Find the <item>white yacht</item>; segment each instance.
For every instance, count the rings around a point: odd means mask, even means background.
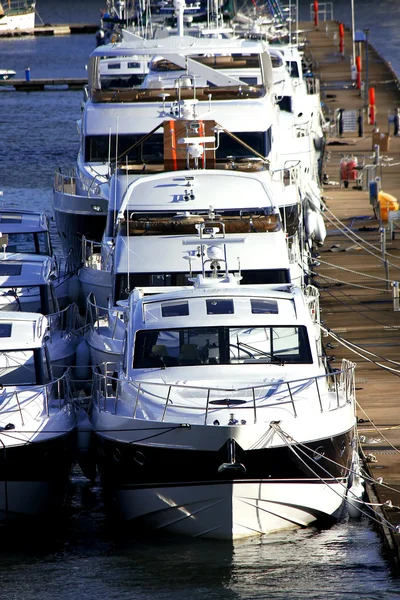
[[[55,376],[60,376],[68,366],[75,364],[76,349],[78,342],[78,338],[76,334],[77,308],[75,303],[69,303],[60,309],[54,285],[54,277],[56,270],[53,258],[48,256],[32,254],[2,252],[0,256],[0,316],[2,311],[8,312],[13,311],[23,313],[39,313],[48,317],[49,337],[48,347]]]
[[[24,32],[33,32],[35,25],[35,8],[36,2],[32,0],[3,0],[0,4],[0,33],[15,33],[19,31]]]
[[[199,143],[207,150],[215,149],[196,162],[195,168],[224,169],[229,161],[253,158],[268,162],[275,169],[286,167],[279,158],[279,109],[276,99],[271,58],[266,43],[236,39],[217,39],[177,36],[159,40],[139,40],[127,33],[123,42],[96,48],[90,56],[88,83],[80,126],[81,142],[76,166],[71,172],[56,174],[53,202],[56,222],[65,255],[72,252],[79,264],[82,236],[100,242],[105,228],[108,203],[118,202],[110,188],[113,173],[119,173],[121,184],[129,185],[129,176],[140,177],[162,172],[188,169],[185,146],[180,144],[181,133],[189,121],[199,123],[197,131],[204,139]],[[140,85],[130,85],[128,74],[124,81],[119,74],[113,79],[101,67],[103,59],[126,60],[127,56],[136,62],[141,57],[149,61],[149,71]],[[214,143],[218,132],[218,148]]]
[[[2,207],[0,211],[0,252],[14,254],[17,259],[19,254],[46,256],[51,257],[53,264],[51,268],[51,276],[58,301],[61,308],[65,308],[71,301],[77,301],[79,297],[79,283],[76,272],[68,257],[64,258],[55,255],[51,238],[51,219],[45,212],[23,210]]]
[[[0,519],[3,524],[16,518],[46,516],[60,507],[63,502],[74,453],[74,439],[76,422],[69,381],[67,372],[59,380],[53,377],[47,346],[49,327],[46,317],[32,313],[0,312],[0,438],[1,442],[0,461]]]
[[[118,374],[111,377],[104,373],[95,374],[91,419],[94,435],[96,460],[102,484],[116,516],[134,527],[171,534],[231,540],[294,528],[330,522],[338,517],[346,500],[352,465],[356,458],[354,365],[345,360],[339,370],[330,373],[322,354],[317,290],[310,288],[304,293],[298,288],[285,284],[263,289],[237,285],[237,277],[205,278],[200,274],[194,287],[178,291],[142,297],[131,293],[127,315],[127,331]]]
[[[87,310],[91,325],[86,337],[93,363],[114,362],[121,354],[124,326],[121,316],[128,295],[134,289],[146,294],[158,293],[191,285],[192,278],[199,273],[208,276],[215,270],[221,274],[229,270],[240,276],[242,284],[260,287],[270,284],[291,283],[300,287],[304,285],[302,247],[306,243],[299,232],[289,236],[283,224],[279,210],[274,204],[276,198],[288,198],[287,203],[296,204],[298,190],[293,180],[284,178],[282,173],[246,172],[249,166],[242,162],[237,170],[215,171],[211,170],[181,171],[177,173],[162,173],[133,181],[124,194],[116,215],[110,210],[105,234],[98,254],[94,242],[85,242],[83,254],[87,259],[78,273],[85,298],[90,294]],[[212,262],[210,255],[219,260]]]

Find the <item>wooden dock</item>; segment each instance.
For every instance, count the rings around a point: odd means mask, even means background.
[[[11,79],[4,81],[0,81],[0,90],[11,90],[27,92],[53,90],[81,90],[87,83],[87,78],[47,78],[43,79],[33,79],[29,81],[25,79]]]
[[[400,138],[393,135],[394,125],[390,122],[396,108],[400,107],[399,83],[389,64],[384,61],[371,45],[362,44],[361,53],[364,78],[368,58],[368,87],[375,88],[377,132],[364,118],[362,131],[352,129],[351,124],[340,132],[337,109],[345,109],[343,114],[352,117],[361,109],[368,113],[369,94],[358,88],[351,76],[352,41],[350,32],[346,30],[344,57],[339,50],[338,22],[323,22],[317,29],[310,23],[303,23],[302,28],[307,30],[307,53],[314,62],[314,72],[320,77],[322,97],[325,111],[332,119],[327,142],[323,170],[325,174],[323,187],[326,206],[324,213],[327,235],[324,245],[320,247],[313,282],[319,287],[321,295],[321,318],[328,337],[323,338],[332,367],[340,367],[341,359],[346,358],[356,363],[356,382],[358,430],[367,476],[366,485],[373,518],[378,524],[395,570],[400,570],[400,494],[400,308],[395,298],[400,278],[400,229],[394,228],[392,236],[388,221],[380,218],[380,210],[374,201],[375,183],[366,185],[366,179],[379,177],[381,190],[400,199]],[[344,155],[356,155],[358,162],[357,179],[345,182],[340,176],[340,162]]]
[[[49,24],[45,24],[40,26],[35,26],[34,30],[20,30],[4,31],[0,32],[0,38],[9,37],[41,36],[58,36],[76,34],[95,34],[101,25],[97,24],[57,24],[53,25]]]

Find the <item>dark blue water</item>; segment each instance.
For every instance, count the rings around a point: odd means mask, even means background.
[[[342,523],[326,531],[318,532],[313,529],[239,543],[232,549],[230,545],[214,542],[162,539],[122,539],[105,520],[100,489],[91,487],[77,469],[72,479],[69,502],[57,523],[49,524],[50,532],[2,532],[0,548],[0,600],[93,600],[214,600],[298,600],[302,599],[321,600],[391,600],[400,597],[400,581],[393,578],[378,535],[369,520]],[[52,211],[52,186],[54,170],[58,167],[72,165],[78,150],[76,122],[80,117],[82,92],[52,91],[30,93],[0,91],[0,188],[4,205]],[[24,77],[26,68],[31,67],[31,77],[84,77],[88,54],[96,44],[92,35],[0,39],[0,67],[17,70],[17,77]],[[355,0],[356,28],[370,27],[370,39],[400,73],[400,50],[396,40],[400,17],[400,1],[385,0],[379,4],[368,0]],[[38,12],[44,23],[97,23],[103,0],[37,0]],[[334,2],[334,17],[351,25],[350,0]],[[309,18],[310,2],[300,1],[300,16]]]

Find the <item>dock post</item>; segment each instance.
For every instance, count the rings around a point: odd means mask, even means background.
[[[25,78],[26,82],[29,82],[30,80],[30,67],[29,67],[25,69]]]
[[[399,282],[395,281],[393,283],[392,281],[393,293],[393,309],[395,312],[400,311],[399,296]]]
[[[368,86],[369,88],[368,81],[368,38],[369,30],[367,27],[364,31],[365,35],[365,76],[364,97],[364,102],[365,108],[368,108]]]
[[[399,110],[397,107],[394,111],[394,120],[393,118],[394,126],[394,136],[398,137],[399,136],[400,126],[400,119]]]
[[[389,289],[389,271],[388,262],[386,258],[386,229],[382,226],[380,230],[381,236],[381,246],[382,260],[384,264],[385,268],[386,278],[386,288]],[[381,217],[380,215],[380,219],[381,221]]]

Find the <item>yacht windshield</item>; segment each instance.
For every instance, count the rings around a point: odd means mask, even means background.
[[[15,233],[4,234],[0,239],[2,247],[4,245],[7,252],[13,252],[46,255],[50,255],[51,251],[49,235],[47,232],[19,233],[15,232]]]
[[[211,327],[202,327],[153,330],[142,330],[137,332],[134,351],[133,368],[159,368],[175,366],[256,363],[275,363],[279,364],[288,363],[308,364],[313,363],[307,333],[306,326],[246,327],[236,327],[215,326]]]

